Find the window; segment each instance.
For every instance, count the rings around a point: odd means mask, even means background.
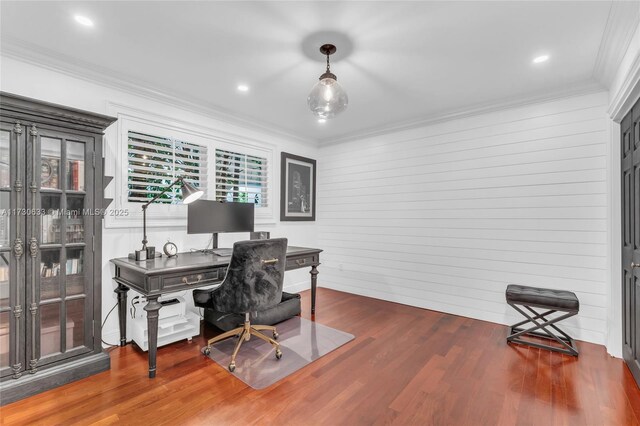
[[[257,207],[268,207],[270,202],[268,195],[268,159],[258,156],[238,153],[226,150],[216,149],[215,154],[216,199],[231,202],[241,202],[254,203]]]
[[[222,200],[252,202],[255,206],[255,223],[273,223],[275,205],[271,190],[274,145],[260,141],[164,116],[156,115],[116,104],[111,104],[109,114],[118,116],[118,125],[107,129],[105,174],[114,176],[115,184],[105,188],[105,197],[112,197],[114,214],[105,216],[105,228],[139,227],[143,221],[141,205],[160,193],[177,178],[181,176],[205,192],[204,198]],[[172,188],[147,211],[147,227],[187,226],[187,209],[181,203],[177,188]],[[108,156],[115,154],[116,162]]]
[[[206,192],[207,160],[207,147],[171,138],[160,137],[133,131],[129,131],[127,152],[128,158],[128,170],[127,177],[129,202],[146,202],[161,192],[174,181],[177,177],[182,176],[190,183]],[[177,193],[179,188],[174,187],[155,202],[160,203],[171,203],[178,200]]]

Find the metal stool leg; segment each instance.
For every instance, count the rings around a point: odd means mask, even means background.
[[[574,356],[578,356],[578,351],[574,341],[570,336],[556,326],[555,324],[563,320],[576,315],[578,311],[570,311],[556,318],[549,320],[547,316],[559,311],[557,310],[550,310],[541,313],[526,305],[522,305],[534,315],[532,316],[515,304],[509,302],[507,303],[527,319],[511,326],[509,335],[507,341],[563,353]],[[526,335],[544,338],[557,341],[562,347],[551,346],[522,339]],[[527,328],[522,327],[528,323],[533,323],[534,326]],[[547,327],[551,328],[560,334],[559,336],[551,332]]]

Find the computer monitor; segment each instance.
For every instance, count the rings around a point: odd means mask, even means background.
[[[224,232],[254,232],[254,203],[242,203],[226,202],[211,200],[198,200],[188,205],[188,223],[187,230],[188,234],[213,233],[213,249],[217,248],[217,233]]]

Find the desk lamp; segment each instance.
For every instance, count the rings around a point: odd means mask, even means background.
[[[146,226],[146,215],[147,207],[163,195],[170,189],[179,183],[181,187],[178,192],[181,193],[183,198],[183,204],[189,204],[201,198],[204,192],[185,182],[183,177],[178,177],[175,181],[168,186],[164,190],[142,206],[143,216],[143,231],[142,250],[135,250],[135,260],[140,261],[155,257],[155,247],[147,247],[148,239],[147,241]]]

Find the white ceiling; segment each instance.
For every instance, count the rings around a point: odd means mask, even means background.
[[[79,72],[97,71],[138,86],[166,94],[249,121],[277,129],[311,141],[326,141],[367,131],[435,117],[473,107],[593,88],[603,38],[618,22],[609,22],[612,1],[574,2],[395,2],[267,2],[11,2],[1,1],[0,31],[3,52],[17,52],[16,46],[37,51],[42,61],[58,59]],[[318,46],[327,42],[337,44],[338,52],[331,68],[349,94],[350,102],[345,114],[320,125],[307,109],[306,96],[325,67]],[[74,13],[90,17],[96,25],[91,29],[73,22]],[[546,64],[532,65],[532,57],[545,53],[552,57]],[[242,94],[235,89],[239,82],[250,84],[250,93]],[[324,38],[316,33],[332,33]]]

